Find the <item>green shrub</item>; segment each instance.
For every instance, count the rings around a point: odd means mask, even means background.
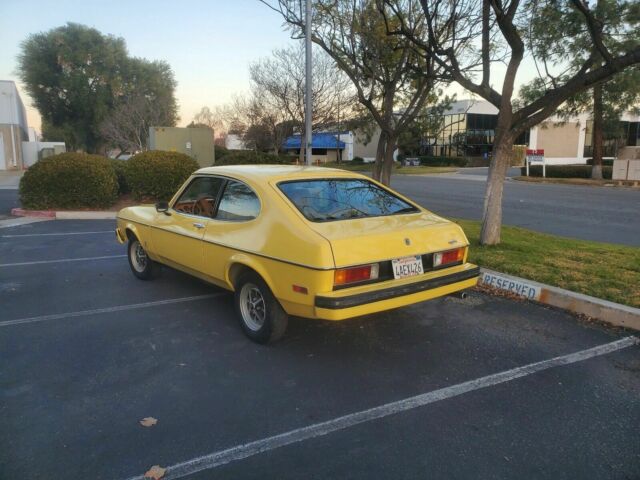
[[[230,150],[223,146],[217,145],[214,146],[215,155],[215,159],[216,163],[220,159],[229,154]]]
[[[293,157],[282,155],[277,155],[249,150],[234,150],[229,152],[221,158],[216,158],[216,162],[215,165],[231,165],[254,164],[281,164],[290,163]]]
[[[462,157],[446,157],[424,156],[420,156],[419,158],[421,165],[426,166],[452,166],[463,167],[467,165],[467,160]]]
[[[148,151],[134,155],[127,163],[125,171],[126,182],[132,194],[138,199],[146,199],[169,200],[192,173],[200,168],[197,162],[186,154],[176,152],[160,151]]]
[[[527,145],[513,145],[512,150],[510,161],[510,166],[519,166],[525,164]]]
[[[546,177],[553,178],[591,178],[592,167],[588,165],[547,165],[545,170]],[[530,167],[530,176],[537,177],[542,177],[542,165],[534,165]],[[603,179],[611,179],[612,175],[612,167],[604,165],[602,169]],[[521,175],[526,176],[526,166],[521,168]]]
[[[362,157],[356,156],[351,160],[351,164],[358,165],[364,164],[364,160]]]
[[[113,205],[117,198],[118,186],[116,174],[108,159],[102,156],[79,153],[63,153],[48,157],[39,161],[28,169],[21,180],[19,192],[22,205],[30,209],[62,209],[85,208],[104,208]]]
[[[602,165],[605,166],[613,166],[613,159],[603,159],[602,161]],[[591,158],[587,159],[587,165],[593,165],[593,160],[594,159]]]
[[[126,160],[111,159],[110,161],[113,168],[116,174],[118,186],[118,194],[121,195],[130,192],[126,179],[126,169],[128,164]]]

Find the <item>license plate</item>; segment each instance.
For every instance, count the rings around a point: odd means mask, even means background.
[[[424,273],[421,256],[411,256],[392,260],[392,266],[394,278],[397,279],[420,275]]]

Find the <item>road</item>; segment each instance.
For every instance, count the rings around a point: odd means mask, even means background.
[[[550,184],[531,184],[507,179],[503,207],[503,224],[519,226],[533,230],[569,237],[634,246],[640,246],[640,190],[627,188],[597,187]],[[481,219],[484,194],[486,169],[465,169],[463,174],[452,174],[424,176],[397,175],[392,178],[392,187],[415,200],[425,207],[443,216],[468,219]],[[0,217],[9,215],[11,209],[19,205],[17,190],[0,189]],[[511,169],[510,174],[517,175],[517,169]]]
[[[518,226],[541,232],[582,239],[636,246],[640,246],[640,189],[549,184],[535,184],[506,180],[503,203],[503,224]],[[446,217],[481,220],[486,182],[479,169],[473,173],[436,175],[425,176],[397,175],[392,178],[392,187],[416,201],[426,208]]]
[[[640,478],[640,347],[629,333],[582,324],[565,312],[473,292],[468,300],[447,298],[371,316],[337,323],[292,319],[283,341],[269,347],[252,344],[243,334],[235,316],[231,295],[168,268],[156,281],[139,281],[130,273],[123,247],[115,243],[112,221],[50,221],[0,230],[0,479],[139,479],[153,464],[169,468],[165,478],[214,479],[243,478],[456,479],[479,478],[593,479]],[[148,429],[138,423],[147,416],[159,421]]]

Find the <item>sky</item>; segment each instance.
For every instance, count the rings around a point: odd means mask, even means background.
[[[171,2],[164,0],[101,0],[70,0],[42,1],[0,0],[0,80],[15,80],[20,88],[16,72],[17,60],[21,42],[30,34],[49,30],[69,22],[79,23],[95,28],[105,34],[124,37],[130,55],[151,60],[165,60],[172,66],[177,82],[176,96],[179,104],[180,126],[189,123],[202,106],[212,106],[226,104],[234,93],[243,93],[249,89],[248,64],[291,42],[288,33],[283,30],[281,17],[257,0],[184,0]],[[40,132],[40,119],[24,89],[19,89],[26,108],[29,125]]]

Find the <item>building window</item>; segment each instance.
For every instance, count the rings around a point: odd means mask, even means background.
[[[313,148],[312,150],[312,154],[315,155],[326,155],[327,153],[327,149],[325,148]]]

